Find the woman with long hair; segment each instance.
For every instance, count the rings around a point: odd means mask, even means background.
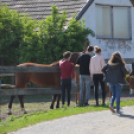
[[[95,94],[96,106],[100,105],[99,104],[98,97],[98,87],[99,83],[101,84],[102,94],[102,104],[105,105],[105,82],[103,80],[103,72],[101,71],[103,67],[105,64],[104,58],[101,56],[101,48],[97,46],[94,47],[95,52],[95,56],[94,56],[91,58],[89,70],[90,70],[91,80],[93,80],[95,88]]]
[[[109,60],[107,65],[106,65],[102,68],[102,72],[105,73],[105,82],[108,82],[109,84],[110,89],[112,93],[112,96],[109,108],[114,114],[115,112],[115,111],[113,107],[113,105],[116,97],[116,112],[119,113],[120,113],[120,100],[122,88],[122,84],[125,84],[126,82],[124,77],[128,72],[125,66],[125,62],[120,53],[121,52],[114,52],[111,57],[110,60]]]

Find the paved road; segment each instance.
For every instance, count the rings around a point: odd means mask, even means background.
[[[122,113],[121,115],[117,114],[112,114],[109,110],[98,112],[89,113],[76,115],[71,116],[62,118],[61,119],[57,119],[50,121],[43,122],[26,128],[21,129],[18,131],[10,133],[11,134],[134,134],[134,106],[130,107],[126,107],[122,108]]]

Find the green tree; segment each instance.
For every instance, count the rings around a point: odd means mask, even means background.
[[[15,65],[23,62],[30,61],[37,61],[36,58],[35,50],[37,51],[38,40],[35,40],[38,38],[37,35],[36,31],[33,30],[37,28],[37,22],[36,20],[32,20],[28,15],[21,14],[14,10],[12,10],[5,5],[1,5],[0,3],[0,64],[3,65]],[[24,52],[25,50],[25,54]]]
[[[38,36],[36,31],[37,27],[37,20],[31,20],[33,19],[27,16],[23,16],[22,18],[21,16],[21,19],[23,27],[23,37],[20,43],[19,47],[19,51],[20,55],[19,60],[20,63],[29,62],[37,62],[37,59],[38,55],[37,55],[40,50],[38,46]]]
[[[87,28],[85,28],[85,21],[84,19],[80,20],[76,20],[76,14],[74,14],[72,18],[72,19],[69,20],[68,27],[65,33],[66,40],[65,41],[67,44],[68,45],[68,49],[74,52],[82,51],[83,49],[84,43],[85,41],[89,41],[87,37],[89,35],[93,36],[93,38],[95,34],[94,33],[91,29]]]
[[[20,23],[18,19],[19,18],[19,14],[15,11],[13,9],[13,11],[6,7],[8,6],[5,5],[0,5],[0,61],[2,65],[8,65],[13,64],[17,62],[18,64],[18,54],[19,54],[18,52],[19,44],[21,36],[21,31],[23,28],[23,27]]]
[[[12,10],[5,5],[0,5],[0,64],[3,65],[15,65],[20,63],[29,62],[45,63],[46,64],[56,61],[57,61],[62,58],[63,51],[64,52],[68,50],[73,52],[78,51],[82,51],[83,45],[86,40],[88,40],[87,36],[90,34],[90,35],[94,36],[94,32],[91,30],[87,28],[85,28],[84,20],[82,20],[76,21],[75,17],[77,16],[75,15],[74,14],[72,18],[68,23],[67,18],[67,12],[65,11],[64,10],[62,14],[59,14],[59,10],[56,6],[52,6],[52,9],[51,16],[49,16],[45,19],[41,20],[38,24],[37,20],[33,20],[32,18],[25,14],[21,14],[16,11]]]
[[[76,14],[73,15],[72,20],[71,18],[69,22],[67,22],[67,12],[65,11],[62,12],[62,14],[59,14],[59,11],[57,7],[53,5],[52,8],[51,16],[48,16],[45,20],[41,20],[39,23],[39,28],[38,33],[39,39],[39,43],[42,49],[42,52],[39,54],[45,54],[41,57],[43,57],[43,61],[42,59],[38,62],[45,63],[50,63],[56,61],[57,61],[62,58],[62,56],[63,52],[68,51],[68,50],[74,52],[83,50],[83,46],[84,42],[88,40],[87,36],[90,34],[92,36],[94,36],[94,32],[91,30],[87,28],[85,28],[84,20],[80,20],[76,21],[75,16],[76,18]],[[66,30],[65,27],[65,26],[67,26]]]

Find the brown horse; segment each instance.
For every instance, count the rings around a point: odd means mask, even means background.
[[[44,73],[34,72],[27,72],[23,73],[25,72],[20,73],[16,72],[18,73],[15,73],[15,88],[26,88],[27,85],[30,81],[41,86],[52,86],[58,88],[60,88],[60,72],[51,72],[47,73],[43,72]],[[53,63],[48,65],[40,64],[30,63],[26,63],[18,65],[18,67],[25,66],[29,67],[32,66],[44,67],[59,66],[59,62],[55,62]],[[60,94],[56,95],[58,94],[54,95],[53,94],[52,101],[50,108],[53,109],[53,106],[56,99],[57,97],[57,103],[56,108],[59,108],[59,102],[61,94],[60,96]],[[82,52],[76,52],[71,55],[70,62],[71,62],[75,64],[76,64],[76,61],[78,57],[81,53]],[[20,101],[20,105],[22,109],[25,112],[23,113],[27,113],[24,107],[24,103],[23,98],[24,100],[24,95],[18,95],[19,101]],[[11,110],[13,101],[15,97],[16,96],[11,96],[10,101],[8,107],[9,111],[8,109],[8,114],[12,114]]]
[[[15,73],[15,88],[26,88],[27,85],[30,81],[37,84],[41,86],[52,86],[58,88],[60,88],[60,72],[39,73],[40,72],[25,72],[27,73],[21,72],[23,73]],[[19,66],[29,66],[27,67],[34,66],[45,66],[43,67],[59,66],[59,62],[55,62],[53,63],[48,65],[40,64],[30,63],[26,63],[18,65]],[[56,100],[57,98],[57,103],[56,108],[59,108],[59,103],[61,95],[62,94],[56,94],[52,96],[52,102],[50,108],[53,109],[54,103]],[[71,55],[70,62],[74,63],[75,66],[76,62],[76,61],[80,54],[81,56],[82,52],[76,52]],[[23,113],[27,113],[24,107],[24,103],[23,98],[24,100],[24,95],[18,95],[18,96],[20,103],[21,109],[25,112]],[[8,114],[12,114],[11,110],[13,101],[15,97],[16,96],[11,96],[8,107]],[[79,82],[79,72],[75,72],[75,79],[76,83]],[[75,94],[75,102],[77,105],[77,101],[79,100],[79,94]],[[84,102],[85,94],[84,92],[83,98],[83,102]],[[106,88],[106,91],[110,89]],[[78,84],[75,85],[78,86]]]

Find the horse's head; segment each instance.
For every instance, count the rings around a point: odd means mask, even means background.
[[[71,54],[70,62],[74,63],[74,65],[75,65],[78,58],[82,53],[83,52],[75,52]]]
[[[83,52],[75,52],[71,54],[70,61],[71,63],[75,63],[73,64],[75,65],[78,58],[82,53]],[[51,64],[49,65],[54,66],[59,66],[59,60],[58,62],[54,62]],[[62,60],[63,60],[63,59],[62,58]]]

